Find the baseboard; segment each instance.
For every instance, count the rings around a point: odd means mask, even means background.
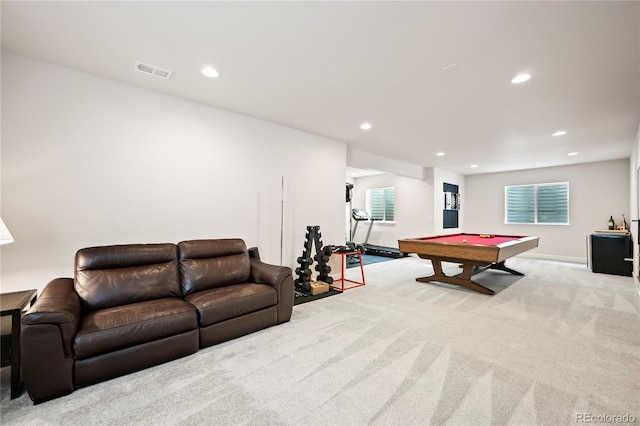
[[[547,254],[531,253],[524,253],[519,255],[520,257],[524,257],[537,259],[558,261],[563,262],[585,264],[587,264],[587,259],[583,257],[560,256],[556,255]]]

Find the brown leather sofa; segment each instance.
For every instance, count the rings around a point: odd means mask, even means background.
[[[294,294],[291,268],[262,263],[256,250],[247,250],[244,240],[236,239],[183,241],[178,244],[137,244],[86,248],[78,251],[75,260],[75,278],[56,278],[44,288],[38,300],[25,315],[22,322],[22,368],[25,385],[31,399],[37,403],[70,393],[76,389],[153,366],[194,353],[199,349],[254,332],[289,320],[292,312]]]

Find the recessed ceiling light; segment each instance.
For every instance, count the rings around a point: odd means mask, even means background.
[[[364,122],[360,125],[360,129],[363,130],[369,130],[373,127],[372,126],[369,122]]]
[[[527,73],[521,73],[511,79],[511,82],[514,84],[519,84],[528,81],[531,77],[531,75]]]
[[[220,76],[220,73],[215,68],[211,67],[206,67],[202,69],[203,76],[204,75],[208,77],[215,78],[216,78]]]
[[[469,166],[472,168],[476,168],[479,166],[477,164],[473,164]]]
[[[555,132],[551,135],[554,136],[561,136],[566,135],[567,132],[563,130],[559,130]]]
[[[568,153],[569,156],[573,156],[578,155],[578,152],[572,152]]]
[[[445,156],[445,152],[437,152],[436,155],[439,156]]]

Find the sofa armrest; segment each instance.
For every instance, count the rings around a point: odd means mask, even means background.
[[[52,281],[45,287],[37,300],[31,308],[26,313],[22,320],[23,326],[42,325],[55,325],[59,327],[60,331],[61,341],[64,345],[65,353],[69,355],[73,354],[72,343],[74,338],[80,321],[81,307],[80,299],[74,288],[74,283],[72,278],[59,278]]]
[[[277,291],[278,297],[278,302],[277,309],[278,313],[277,324],[289,321],[292,313],[294,297],[294,288],[291,268],[287,267],[267,264],[255,258],[251,258],[251,277],[253,282],[271,285]]]
[[[59,278],[50,282],[43,290],[38,299],[22,318],[22,366],[25,385],[30,396],[34,401],[38,402],[73,391],[73,366],[74,362],[73,347],[73,340],[79,325],[81,313],[81,304],[80,299],[74,288],[73,279],[69,278]]]
[[[261,260],[259,252],[259,249],[256,247],[252,247],[247,249],[250,258],[254,258],[258,260]]]

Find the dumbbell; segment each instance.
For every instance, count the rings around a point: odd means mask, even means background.
[[[329,256],[325,255],[320,255],[322,256],[315,255],[313,259],[319,262],[325,262],[325,263],[329,260]]]
[[[299,267],[295,269],[296,274],[306,276],[310,276],[312,272],[311,270],[312,269]]]

